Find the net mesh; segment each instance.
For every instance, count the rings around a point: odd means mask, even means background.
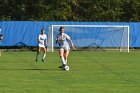
[[[74,44],[78,50],[108,50],[106,49],[110,50],[112,49],[115,50],[124,51],[129,52],[129,27],[127,26],[95,26],[87,26],[69,25],[64,25],[65,33],[69,35],[71,38]],[[59,28],[61,27],[58,25],[53,26],[49,27],[48,38],[48,51],[53,51],[54,48],[58,48],[58,45],[55,44],[56,36],[59,32]]]

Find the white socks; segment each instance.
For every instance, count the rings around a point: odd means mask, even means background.
[[[43,54],[42,59],[44,60],[46,56],[46,54]]]
[[[67,59],[66,61],[64,57],[61,57],[62,64],[66,65],[67,63]]]
[[[64,57],[61,57],[62,64],[65,65],[66,65],[66,61],[65,61]]]
[[[65,61],[67,65],[67,60],[65,60]]]

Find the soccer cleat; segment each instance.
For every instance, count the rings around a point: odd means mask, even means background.
[[[35,61],[37,62],[39,60],[36,59]]]
[[[44,59],[42,59],[42,62],[44,62]]]
[[[60,68],[64,68],[65,66],[65,64],[64,64],[60,66],[58,67]]]

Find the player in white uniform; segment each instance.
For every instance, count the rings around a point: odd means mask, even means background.
[[[37,52],[36,57],[36,61],[38,61],[38,56],[41,50],[42,49],[44,53],[42,59],[42,61],[44,61],[46,54],[46,49],[47,43],[48,45],[47,41],[47,37],[45,33],[44,35],[45,30],[43,29],[42,28],[41,33],[38,38]],[[45,45],[45,40],[46,42],[46,47]]]
[[[62,67],[66,66],[69,53],[70,48],[69,44],[67,40],[69,40],[71,45],[74,50],[75,50],[75,48],[72,41],[68,35],[64,33],[64,27],[60,27],[59,31],[61,32],[57,35],[56,40],[56,44],[59,44],[59,55],[61,59],[62,63],[62,66],[59,66],[59,68],[64,68]]]

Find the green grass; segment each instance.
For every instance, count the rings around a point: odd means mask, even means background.
[[[35,62],[35,58],[36,52],[26,51],[22,52],[4,52],[0,58],[0,93],[140,93],[140,52],[121,53],[119,52],[112,52],[90,51],[75,51],[70,52],[69,61],[68,59],[70,70],[71,71],[61,71],[58,67],[61,63],[57,52],[49,53],[50,52],[47,53],[46,62],[42,63],[41,61],[41,57],[42,55],[39,56],[40,60],[39,62]]]

